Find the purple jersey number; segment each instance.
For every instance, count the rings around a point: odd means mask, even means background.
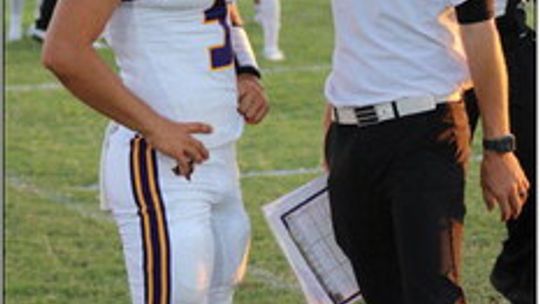
[[[220,45],[213,46],[209,48],[211,62],[211,66],[214,70],[226,68],[233,64],[233,53],[232,49],[230,29],[227,23],[227,16],[228,12],[227,3],[223,0],[216,0],[212,7],[205,11],[205,23],[212,23],[217,22],[221,25],[224,30],[225,34],[225,39],[224,44]]]

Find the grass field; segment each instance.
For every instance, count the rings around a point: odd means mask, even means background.
[[[56,80],[39,65],[40,45],[28,38],[6,46],[6,165],[5,172],[7,196],[5,211],[6,304],[66,303],[129,303],[128,294],[119,241],[114,224],[107,215],[98,210],[96,186],[98,157],[105,120],[78,102],[65,91],[54,84]],[[265,73],[264,80],[272,105],[272,112],[262,125],[248,128],[239,144],[240,170],[245,173],[318,167],[322,140],[320,122],[323,105],[322,86],[329,69],[333,37],[328,0],[282,1],[283,15],[282,45],[287,55],[287,61],[277,64],[260,60]],[[239,289],[236,304],[288,304],[305,303],[295,279],[262,217],[261,206],[313,178],[317,173],[282,176],[255,176],[242,178],[242,186],[246,205],[252,219],[253,237],[250,265],[246,279]],[[468,211],[464,249],[462,278],[470,304],[506,304],[488,284],[488,275],[504,235],[503,225],[498,222],[498,214],[486,212],[478,185],[478,157],[474,157],[471,162],[467,192]],[[256,51],[261,50],[261,30],[252,20],[251,1],[245,0],[240,2]],[[33,9],[29,3],[26,12],[26,26],[30,22]],[[112,63],[111,52],[104,50],[102,55]],[[479,150],[476,142],[476,156]]]

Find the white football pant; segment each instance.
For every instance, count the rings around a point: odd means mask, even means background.
[[[22,23],[24,4],[25,0],[11,0],[11,10],[9,30],[8,34],[7,41],[13,41],[18,40],[22,38]]]
[[[151,148],[143,138],[124,128],[115,125],[109,127],[104,144],[104,153],[102,157],[102,187],[103,195],[117,223],[123,247],[133,304],[232,304],[234,288],[245,272],[249,242],[249,220],[242,203],[234,143],[210,149],[210,158],[203,164],[197,165],[190,181],[173,173],[172,168],[176,166],[176,162]]]
[[[258,11],[257,19],[260,23],[263,29],[264,43],[264,51],[265,55],[272,54],[277,52],[281,52],[279,48],[279,33],[281,25],[281,20],[280,22],[281,15],[280,0],[260,0],[257,11]]]

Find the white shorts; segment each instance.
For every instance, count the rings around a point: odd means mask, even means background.
[[[143,138],[123,127],[114,124],[108,128],[105,138],[102,160],[102,197],[113,214],[121,237],[133,303],[138,304],[213,304],[232,303],[234,287],[244,274],[249,244],[249,220],[242,202],[234,143],[210,149],[210,159],[196,167],[190,181],[173,173],[172,168],[177,165],[174,160],[152,149]]]

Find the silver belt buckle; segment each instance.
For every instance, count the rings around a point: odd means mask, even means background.
[[[383,121],[390,120],[395,118],[395,115],[393,109],[391,101],[390,103],[388,103],[378,104],[374,106],[379,121]]]
[[[359,127],[363,127],[371,125],[376,124],[380,121],[375,108],[374,106],[364,106],[366,107],[354,108],[354,112],[356,117],[357,125]]]

